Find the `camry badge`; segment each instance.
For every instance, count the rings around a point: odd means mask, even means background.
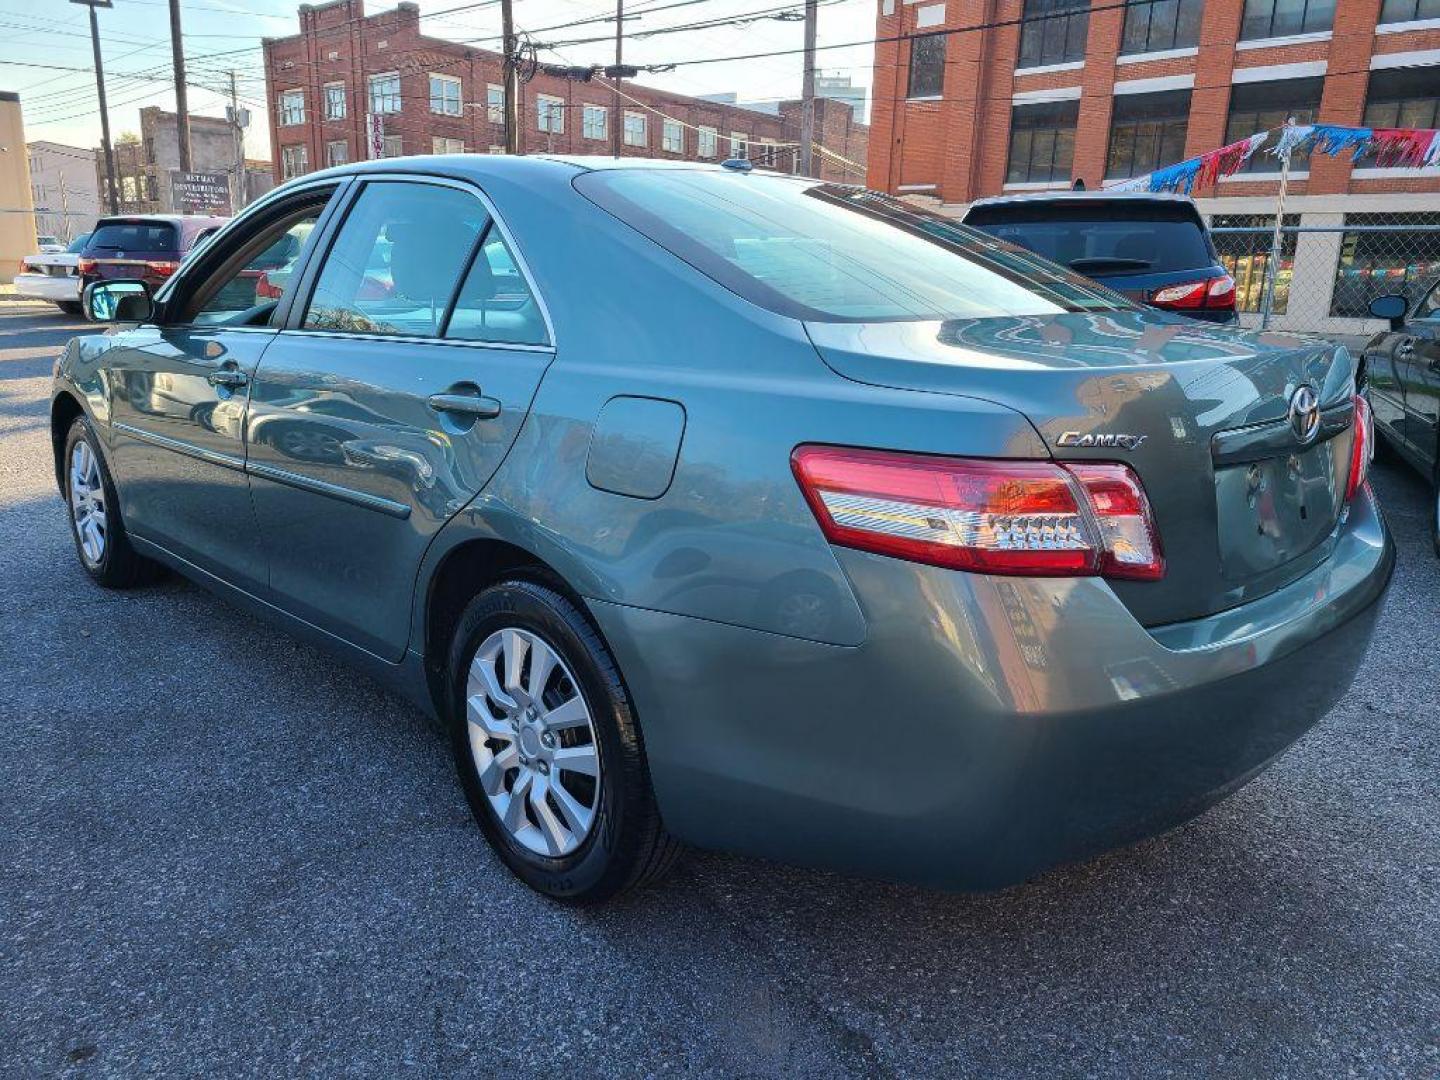
[[[1064,431],[1055,444],[1059,447],[1089,448],[1093,447],[1114,448],[1131,451],[1139,447],[1147,439],[1146,435],[1119,433],[1083,433],[1076,431]]]
[[[1307,445],[1314,440],[1320,428],[1321,419],[1318,396],[1311,385],[1306,384],[1298,387],[1291,396],[1288,409],[1288,420],[1293,433],[1300,445]]]

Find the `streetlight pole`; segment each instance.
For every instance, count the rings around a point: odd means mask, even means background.
[[[112,8],[112,0],[70,0],[88,8],[102,137],[102,144],[106,170],[107,188],[107,203],[111,214],[119,213],[117,181],[113,149],[111,140],[96,9],[100,7]]]

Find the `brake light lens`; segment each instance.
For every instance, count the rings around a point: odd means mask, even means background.
[[[1084,463],[1063,466],[1049,462],[950,458],[838,447],[802,446],[792,454],[792,469],[827,539],[834,544],[948,568],[986,573],[1032,576],[1105,576],[1152,579],[1163,576],[1163,560],[1149,507],[1139,480],[1125,465]]]
[[[97,266],[96,260],[92,259],[81,258],[77,260],[77,269],[79,274],[84,275],[95,273]]]
[[[1183,283],[1162,287],[1151,294],[1148,302],[1153,306],[1174,310],[1196,310],[1200,309],[1231,310],[1235,308],[1235,283],[1233,278],[1226,274],[1216,278]]]
[[[147,269],[159,276],[167,277],[175,272],[178,268],[180,264],[174,261],[147,261],[145,264]]]
[[[1375,439],[1372,414],[1367,398],[1357,394],[1354,398],[1355,411],[1349,474],[1345,498],[1348,503],[1368,477],[1368,467],[1372,459]]]

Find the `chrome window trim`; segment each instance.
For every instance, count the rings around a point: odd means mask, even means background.
[[[429,346],[462,347],[509,351],[521,351],[553,355],[557,351],[553,345],[539,345],[519,343],[491,342],[467,339],[397,335],[321,329],[308,329],[297,327],[280,330],[281,335],[299,334],[308,337],[339,340],[358,340],[371,342]]]

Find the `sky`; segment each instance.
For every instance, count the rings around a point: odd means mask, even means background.
[[[27,140],[43,139],[84,147],[99,145],[100,131],[86,7],[60,0],[0,0],[0,89],[20,92]],[[235,72],[241,104],[253,113],[246,149],[250,157],[269,158],[260,39],[298,33],[297,0],[181,0],[191,114],[224,116],[230,70]],[[639,65],[702,60],[803,47],[801,22],[770,19],[643,37],[646,31],[781,9],[789,0],[698,0],[672,10],[643,15],[643,8],[671,4],[675,0],[628,0],[626,27],[625,61]],[[139,130],[138,109],[151,105],[174,110],[167,0],[113,0],[113,8],[98,11],[112,135]],[[541,62],[584,65],[613,62],[613,20],[563,28],[558,25],[614,12],[614,0],[513,0],[517,31],[534,30],[533,41],[556,47],[538,52]],[[738,91],[742,100],[799,96],[802,66],[799,51],[791,55],[740,61],[685,63],[666,74],[643,74],[636,82],[684,94]],[[848,74],[860,85],[870,84],[872,47],[824,48],[872,38],[875,25],[875,0],[820,0],[818,68],[824,73]],[[430,36],[497,48],[501,14],[497,0],[421,0],[421,30]],[[367,15],[394,7],[394,0],[366,0]],[[795,0],[789,11],[802,11],[802,2]]]

